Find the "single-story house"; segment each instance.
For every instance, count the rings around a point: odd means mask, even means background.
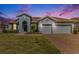
[[[37,26],[37,28],[38,32],[46,34],[50,34],[61,33],[73,33],[74,27],[75,27],[74,24],[75,24],[73,20],[69,19],[60,18],[47,16],[43,17],[32,17],[29,15],[25,13],[22,14],[17,16],[17,19],[12,21],[13,22],[10,22],[8,26],[8,30],[17,30],[19,32],[30,32],[31,30],[31,26],[32,24],[36,24]]]

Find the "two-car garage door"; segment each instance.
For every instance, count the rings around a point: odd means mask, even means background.
[[[57,27],[53,28],[53,30],[54,28],[53,33],[71,33],[72,31],[72,26],[55,26]]]
[[[48,25],[43,24],[42,27],[41,32],[47,34],[55,33],[53,34],[58,33],[71,33],[72,29],[72,26],[68,25],[70,26],[66,25],[68,26],[57,26],[53,27],[52,24],[46,24]]]

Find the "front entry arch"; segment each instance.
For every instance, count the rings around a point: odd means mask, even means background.
[[[27,32],[27,23],[28,22],[24,21],[23,20],[22,25],[24,32]]]

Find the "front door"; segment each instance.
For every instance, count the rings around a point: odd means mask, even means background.
[[[22,23],[24,32],[27,32],[27,22],[26,21],[22,21],[24,22]]]

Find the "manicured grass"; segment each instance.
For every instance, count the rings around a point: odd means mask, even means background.
[[[45,36],[41,35],[29,35],[27,34],[23,35],[9,34],[0,34],[0,53],[8,53],[13,54],[18,53],[19,54],[23,54],[27,53],[28,54],[50,54],[54,53],[57,54],[55,53],[60,53],[60,52],[56,47],[51,44]]]

